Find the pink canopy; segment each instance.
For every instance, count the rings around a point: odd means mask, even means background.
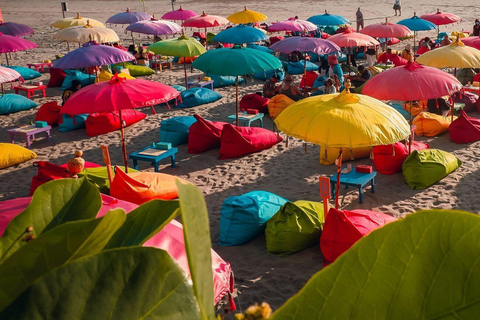
[[[183,22],[183,26],[186,27],[207,28],[220,26],[228,24],[230,22],[225,18],[219,16],[209,15],[208,15],[204,12],[203,11],[202,15],[194,17],[188,19]]]
[[[464,37],[466,38],[461,38],[461,41],[467,46],[469,46],[477,49],[480,50],[480,37]]]
[[[461,18],[453,14],[449,13],[441,13],[438,8],[436,13],[426,14],[421,16],[420,18],[431,22],[438,26],[440,25],[444,25],[453,23],[461,21]]]
[[[16,80],[21,77],[20,72],[19,74],[16,70],[9,68],[0,66],[0,83],[11,82]]]
[[[13,36],[5,35],[2,33],[0,33],[0,53],[5,53],[21,51],[31,49],[38,47],[38,45],[28,40],[21,38]]]
[[[411,36],[412,34],[411,30],[407,27],[402,25],[391,23],[387,21],[386,22],[369,25],[362,29],[360,33],[368,35],[375,38],[384,38],[401,37],[399,38]]]
[[[155,247],[167,251],[177,262],[184,271],[189,275],[189,268],[185,248],[182,223],[173,220],[167,225],[157,234],[144,243],[143,246],[150,247]],[[214,281],[214,304],[218,303],[227,293],[233,292],[234,282],[232,271],[230,264],[224,261],[216,252],[212,250],[212,265]],[[0,236],[3,234],[7,226],[13,218],[23,211],[30,203],[32,197],[20,198],[0,202]],[[102,194],[102,199],[103,205],[99,212],[97,217],[102,217],[110,210],[117,208],[122,208],[128,213],[138,207],[136,204],[124,201],[108,196]]]
[[[340,47],[346,47],[367,46],[376,46],[381,44],[377,40],[368,35],[354,32],[348,29],[342,33],[333,35],[327,39]]]
[[[152,19],[153,20],[148,20],[136,22],[130,25],[126,29],[127,31],[145,34],[155,35],[159,36],[160,35],[168,35],[182,32],[182,27],[177,24],[173,22],[169,21],[156,20]]]
[[[314,31],[318,29],[317,26],[310,22],[304,20],[300,20],[292,19],[293,18],[286,20],[283,21],[273,22],[271,26],[269,26],[268,31],[273,32],[282,31],[303,32],[307,32]]]
[[[270,46],[270,50],[271,49],[277,52],[285,53],[289,53],[294,51],[309,52],[319,54],[325,54],[340,51],[340,48],[334,43],[324,39],[307,37],[289,37],[285,39],[277,42]]]
[[[462,84],[452,75],[435,68],[420,65],[414,62],[409,61],[408,65],[396,67],[378,74],[367,82],[362,90],[362,94],[368,95],[380,100],[393,100],[408,101],[430,99],[435,99],[443,96],[450,95],[462,89]]]
[[[170,20],[176,20],[183,21],[193,17],[198,16],[199,15],[195,12],[191,10],[184,10],[181,5],[178,10],[168,12],[164,14],[161,18],[161,19]]]

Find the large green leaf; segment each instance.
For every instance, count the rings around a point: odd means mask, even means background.
[[[31,202],[27,208],[10,222],[0,240],[0,260],[4,259],[25,244],[20,238],[27,227],[33,227],[33,231],[37,236],[46,231],[64,222],[95,218],[101,206],[101,198],[97,189],[84,178],[79,179],[63,179],[48,182],[38,188],[35,192]]]
[[[187,253],[190,272],[193,283],[193,289],[200,306],[201,319],[214,319],[214,301],[213,280],[211,256],[211,242],[210,238],[208,213],[203,195],[197,187],[191,184],[187,184],[177,181],[177,185],[179,193],[180,208],[183,226],[186,252]]]
[[[165,251],[159,249],[143,247],[135,247],[110,250],[74,261],[54,270],[34,283],[0,314],[0,319],[22,320],[43,319],[68,320],[76,319],[97,320],[175,319],[199,319],[199,310],[188,277]]]
[[[19,249],[0,264],[0,311],[2,310],[35,281],[55,268],[74,260],[101,252],[113,234],[121,227],[125,220],[125,213],[121,208],[109,212],[103,217],[99,219],[85,220],[65,223],[43,234]]]
[[[375,231],[355,244],[333,264],[314,275],[302,289],[274,314],[273,319],[439,319],[477,319],[480,311],[480,217],[466,212],[431,210],[411,214],[404,219],[389,224]]]
[[[152,200],[140,206],[128,214],[124,224],[114,235],[109,242],[106,248],[111,248],[133,246],[141,245],[157,233],[179,213],[179,202],[177,201]]]

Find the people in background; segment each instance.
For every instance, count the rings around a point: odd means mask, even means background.
[[[401,4],[400,0],[395,0],[395,4],[394,4],[393,8],[395,11],[395,16],[397,16],[397,12],[398,10],[398,15],[401,16]]]
[[[369,48],[368,46],[365,52],[366,59],[369,67],[373,66],[375,64],[376,60],[376,50],[375,46],[370,46]]]
[[[138,65],[148,65],[148,52],[146,52],[141,45],[138,49],[138,52],[134,55],[136,59]]]
[[[352,84],[356,87],[358,87],[362,85],[369,80],[372,76],[369,70],[367,70],[363,65],[359,65],[361,66],[358,66],[359,76],[352,77],[351,80]]]
[[[273,97],[274,95],[278,93],[278,89],[276,84],[277,84],[280,79],[280,76],[278,75],[273,75],[272,77],[266,80],[263,86],[263,96],[269,98]]]
[[[71,86],[69,88],[65,89],[62,95],[62,107],[65,103],[70,97],[72,95],[81,88],[81,82],[78,80],[76,79],[71,82]]]
[[[475,36],[480,36],[480,20],[478,19],[476,19],[474,24],[473,29],[472,35]]]
[[[337,76],[342,86],[343,84],[343,78],[344,76],[343,71],[340,65],[339,64],[337,55],[333,54],[334,55],[329,55],[327,59],[328,59],[329,67],[329,76],[331,79],[335,75]]]
[[[413,61],[414,56],[413,55],[412,46],[409,44],[407,44],[402,52],[401,57],[406,60],[411,61]]]
[[[360,7],[359,7],[356,13],[356,21],[357,27],[356,31],[358,32],[362,29],[364,28],[364,21],[363,14],[360,9]]]
[[[293,85],[293,80],[292,76],[288,75],[284,78],[284,80],[279,90],[279,94],[282,94],[286,96],[295,101],[297,101],[303,98],[304,96],[303,94],[298,87]]]
[[[452,41],[449,39],[448,35],[445,35],[442,40],[441,43],[442,48],[443,46],[447,46],[451,44]]]

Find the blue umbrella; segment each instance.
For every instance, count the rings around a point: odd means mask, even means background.
[[[398,24],[403,25],[409,28],[410,30],[414,31],[414,45],[413,50],[415,53],[415,45],[416,41],[415,40],[417,31],[423,31],[434,30],[438,28],[435,24],[427,20],[419,18],[416,14],[415,12],[412,18],[402,20],[397,23]]]
[[[342,16],[329,14],[325,9],[325,14],[317,15],[311,17],[306,20],[310,22],[320,26],[336,26],[341,25],[350,24],[350,21]]]
[[[241,24],[240,25],[230,28],[224,30],[217,34],[213,39],[214,41],[223,43],[234,44],[239,44],[256,42],[268,39],[266,33],[259,29]]]

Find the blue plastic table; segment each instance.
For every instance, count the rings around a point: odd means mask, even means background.
[[[158,165],[159,161],[160,161],[169,157],[171,158],[171,163],[172,167],[175,167],[175,156],[178,151],[178,149],[173,147],[167,150],[163,153],[157,156],[153,156],[141,154],[138,154],[145,150],[153,147],[149,146],[148,146],[140,150],[129,155],[129,158],[133,160],[134,168],[134,169],[138,170],[138,160],[143,161],[151,162],[155,168],[155,172],[159,172]]]
[[[250,127],[252,122],[259,120],[262,128],[264,127],[263,122],[264,113],[259,113],[252,117],[243,117],[247,114],[241,113],[239,113],[238,118],[239,122],[241,126],[246,126]],[[234,122],[236,119],[236,115],[234,114],[229,116],[228,115],[228,120]]]
[[[347,188],[350,186],[354,186],[358,188],[359,192],[360,203],[363,203],[363,187],[370,182],[371,184],[371,192],[374,193],[375,177],[377,173],[375,170],[371,173],[366,173],[356,172],[354,168],[353,170],[346,174],[341,174],[340,179],[340,184],[345,186]],[[337,181],[337,176],[335,173],[330,179],[331,187],[332,199],[335,199],[335,185]]]

